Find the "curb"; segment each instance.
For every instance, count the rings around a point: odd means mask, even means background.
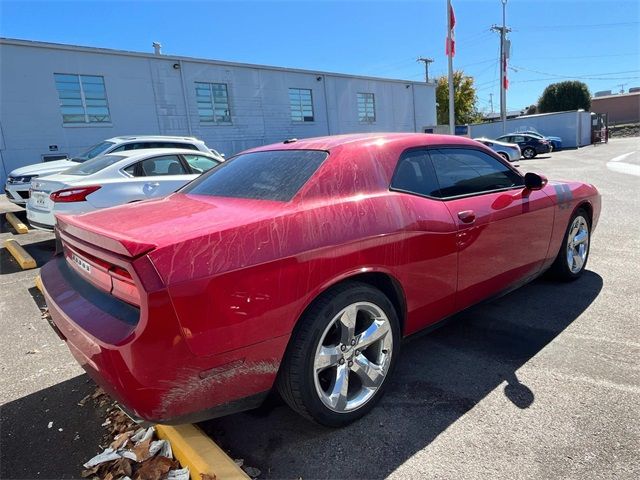
[[[18,234],[27,234],[29,231],[28,227],[17,218],[13,213],[10,212],[5,215],[7,221],[11,224]]]
[[[156,430],[159,438],[169,440],[174,454],[184,468],[188,466],[191,480],[201,480],[201,475],[210,475],[217,480],[238,479],[249,480],[250,478],[228,455],[196,426],[190,424],[173,426],[156,425]]]
[[[5,247],[17,261],[23,270],[32,269],[37,267],[36,263],[32,256],[26,252],[22,246],[14,239],[7,239],[4,244]]]
[[[40,275],[39,274],[35,277],[34,282],[37,289],[44,295],[44,291],[43,286]]]

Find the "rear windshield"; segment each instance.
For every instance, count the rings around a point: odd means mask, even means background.
[[[71,160],[78,162],[84,162],[102,154],[111,146],[116,144],[112,142],[105,141],[93,146],[86,151],[81,154],[74,156]]]
[[[127,157],[120,155],[105,155],[89,160],[88,160],[65,171],[64,174],[84,176],[96,173]]]
[[[290,201],[326,158],[329,154],[325,151],[311,150],[281,150],[249,153],[239,155],[221,164],[187,185],[181,192],[182,193],[263,200]]]

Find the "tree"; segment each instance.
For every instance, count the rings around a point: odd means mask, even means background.
[[[475,122],[481,120],[481,114],[478,112],[476,92],[473,78],[464,75],[462,71],[455,71],[453,75],[455,110],[455,120],[456,124],[466,124]],[[436,95],[437,109],[437,121],[439,125],[449,124],[448,76],[442,76],[437,79]]]
[[[533,104],[526,108],[525,114],[528,115],[533,115],[538,113],[538,109],[537,105]]]
[[[538,102],[538,112],[543,113],[565,111],[583,109],[589,111],[591,104],[591,96],[588,87],[585,83],[578,81],[565,81],[557,83],[551,84],[545,88]]]

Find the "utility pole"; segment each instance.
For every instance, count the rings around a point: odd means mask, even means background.
[[[493,98],[493,93],[490,93],[489,96],[490,97],[489,99],[490,111],[493,115],[494,111]]]
[[[624,87],[625,85],[626,87],[627,83],[621,83],[623,84],[619,84],[615,85],[620,87],[620,92],[618,93],[623,94],[624,94]]]
[[[426,83],[429,83],[429,64],[434,62],[433,58],[418,57],[416,61],[419,62],[424,62],[425,68],[425,79]]]
[[[506,6],[507,0],[501,0],[503,16],[502,26],[493,25],[490,30],[501,33],[500,34],[500,104],[501,120],[503,128],[503,133],[506,133],[506,87],[506,73],[507,59],[509,55],[510,43],[506,38],[506,34],[510,32],[510,28],[506,27]]]

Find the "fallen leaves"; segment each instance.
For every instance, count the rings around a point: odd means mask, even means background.
[[[162,456],[156,456],[145,462],[141,466],[134,475],[134,480],[156,480],[163,479],[168,472],[172,469],[179,467],[178,461]]]
[[[84,464],[85,469],[81,473],[81,477],[90,479],[119,480],[123,479],[134,480],[189,480],[189,472],[187,468],[181,469],[178,461],[173,458],[173,453],[169,441],[156,439],[155,427],[141,428],[113,403],[101,388],[97,388],[95,392],[78,401],[78,405],[83,406],[90,400],[99,407],[111,403],[107,410],[107,417],[102,425],[108,432],[104,442],[109,446]]]

